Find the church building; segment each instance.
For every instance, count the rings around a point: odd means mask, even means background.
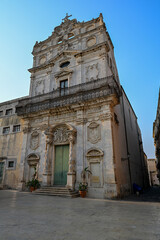
[[[112,198],[126,195],[132,192],[133,182],[143,187],[147,184],[147,176],[141,134],[135,113],[120,83],[114,55],[114,47],[101,14],[95,19],[85,22],[80,22],[75,19],[70,20],[68,13],[60,25],[55,28],[51,35],[46,40],[36,43],[33,48],[33,66],[28,70],[31,74],[29,96],[0,103],[0,185],[1,189],[10,188],[22,191],[26,189],[26,182],[32,178],[35,166],[41,186],[64,186],[69,189],[78,189],[79,184],[82,180],[81,175],[83,169],[87,167],[92,173],[87,176],[88,188],[88,196],[98,198]]]

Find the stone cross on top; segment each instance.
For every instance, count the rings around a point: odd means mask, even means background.
[[[65,21],[64,22],[68,21],[70,19],[67,19],[73,15],[71,15],[69,16],[67,12],[65,18],[61,19]]]

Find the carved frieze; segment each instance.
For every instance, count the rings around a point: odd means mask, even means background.
[[[34,150],[38,148],[39,146],[39,133],[36,131],[35,131],[31,134],[30,145],[31,149]]]
[[[109,120],[113,120],[113,118],[112,113],[104,113],[106,114],[101,114],[99,118],[101,121]]]
[[[86,119],[88,118],[77,118],[76,120],[76,124],[79,125],[86,124],[88,120]]]
[[[88,126],[87,131],[87,135],[88,141],[89,141],[94,144],[98,142],[101,138],[101,132],[100,125],[95,122],[93,122]]]
[[[91,81],[97,79],[98,79],[99,74],[99,70],[98,63],[94,64],[93,64],[86,67],[86,79],[87,81]]]

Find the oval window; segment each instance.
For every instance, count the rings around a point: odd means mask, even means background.
[[[70,63],[71,62],[67,61],[63,63],[59,66],[62,68],[67,67]]]

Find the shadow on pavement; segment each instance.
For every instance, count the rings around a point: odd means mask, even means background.
[[[155,186],[151,187],[145,190],[138,196],[135,194],[128,196],[122,199],[124,201],[131,201],[146,202],[160,202],[160,186]]]

